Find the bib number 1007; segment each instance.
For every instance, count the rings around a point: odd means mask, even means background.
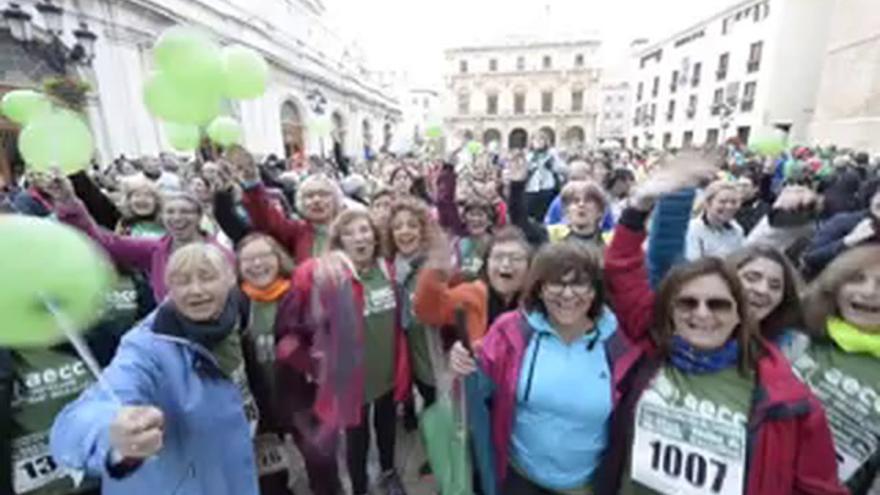
[[[696,489],[708,488],[713,493],[717,494],[722,492],[728,471],[727,464],[721,461],[709,458],[697,452],[688,452],[674,444],[664,443],[658,440],[649,442],[651,449],[651,468],[655,471],[659,471],[672,478],[685,480]]]

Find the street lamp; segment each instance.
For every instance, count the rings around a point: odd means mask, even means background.
[[[90,65],[94,58],[97,35],[89,29],[85,22],[80,22],[79,27],[72,32],[76,42],[72,47],[67,47],[61,38],[63,32],[63,8],[51,0],[43,0],[34,7],[43,19],[49,39],[45,42],[35,39],[33,32],[32,15],[24,11],[18,2],[11,2],[2,12],[10,31],[11,36],[17,41],[30,53],[36,54],[44,60],[51,69],[60,74],[65,74],[69,65],[74,64],[85,66]]]

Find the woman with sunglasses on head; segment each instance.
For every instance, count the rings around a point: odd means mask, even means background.
[[[605,306],[600,260],[592,251],[576,244],[561,243],[544,246],[536,255],[525,284],[522,310],[508,312],[495,321],[473,357],[460,341],[451,348],[450,361],[452,371],[461,377],[479,371],[489,378],[493,386],[482,391],[492,417],[492,439],[495,460],[494,473],[480,473],[481,479],[494,478],[499,492],[508,495],[590,493],[601,472],[597,469],[607,446],[609,420],[615,399],[612,378],[626,345],[617,333],[617,320]]]
[[[803,347],[793,349],[791,356],[794,370],[814,392],[826,409],[835,441],[838,475],[853,495],[880,493],[880,398],[880,246],[863,246],[849,250],[830,263],[809,288],[804,300],[807,322],[811,338]]]
[[[372,222],[368,211],[348,210],[341,213],[330,228],[329,245],[332,252],[299,266],[294,276],[292,297],[285,299],[279,308],[277,355],[282,374],[292,375],[291,380],[305,380],[317,386],[314,408],[322,427],[313,441],[323,441],[328,451],[332,451],[332,437],[339,428],[345,429],[346,457],[354,495],[366,495],[369,488],[367,461],[371,433],[370,422],[371,414],[382,471],[380,483],[387,495],[406,495],[395,467],[396,405],[407,397],[411,386],[408,349],[400,319],[401,304],[393,266],[381,256],[380,232]]]
[[[649,285],[642,245],[646,237],[644,224],[657,194],[678,189],[683,177],[663,171],[644,184],[623,213],[605,257],[605,272],[611,299],[621,323],[621,329],[635,344],[615,376],[616,392],[621,395],[612,420],[611,448],[605,458],[598,494],[664,494],[685,493],[769,495],[786,493],[845,494],[837,479],[831,435],[821,404],[795,376],[784,354],[759,336],[739,276],[732,266],[716,258],[705,258],[672,268],[662,281],[656,295]]]

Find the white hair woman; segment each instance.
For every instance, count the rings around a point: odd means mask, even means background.
[[[162,202],[159,190],[155,183],[142,176],[134,176],[123,181],[123,195],[120,209],[123,215],[118,224],[116,230],[118,234],[136,237],[149,237],[153,238],[160,237],[164,234],[165,230],[160,221]]]
[[[241,305],[232,267],[219,247],[195,242],[177,250],[171,257],[164,275],[170,296],[155,312],[127,334],[113,360],[102,374],[100,386],[94,385],[59,414],[51,431],[52,456],[63,466],[102,478],[104,495],[143,493],[184,493],[198,495],[259,495],[254,448],[251,435],[257,419],[256,407],[248,385],[239,332]]]

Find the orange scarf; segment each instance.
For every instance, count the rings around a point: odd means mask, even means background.
[[[244,293],[252,300],[260,302],[271,302],[276,301],[286,293],[290,287],[290,280],[279,278],[268,286],[264,288],[258,288],[247,282],[242,282],[241,287]]]

